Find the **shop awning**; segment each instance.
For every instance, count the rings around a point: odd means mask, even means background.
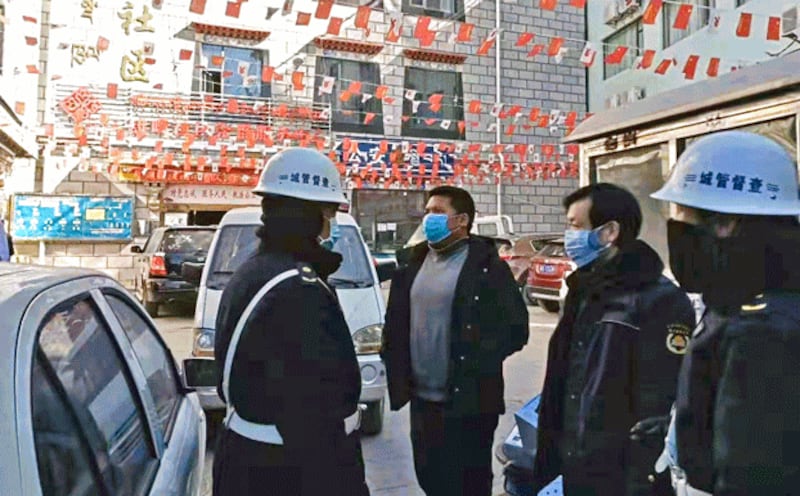
[[[416,49],[403,49],[403,55],[411,60],[458,65],[462,64],[467,60],[467,55],[430,50]]]

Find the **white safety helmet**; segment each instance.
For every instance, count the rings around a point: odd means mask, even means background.
[[[798,193],[798,174],[795,162],[782,146],[770,139],[754,133],[738,131],[725,131],[702,137],[688,147],[678,159],[666,184],[650,197],[689,207],[728,214],[779,216],[791,216],[800,214],[800,197]]]
[[[309,201],[340,204],[348,202],[343,193],[339,171],[331,160],[321,153],[313,149],[296,147],[283,150],[272,156],[267,162],[261,174],[258,185],[252,190],[255,195],[274,195],[291,197]]]

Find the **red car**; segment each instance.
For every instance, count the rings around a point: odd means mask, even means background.
[[[567,292],[566,277],[578,267],[568,258],[564,249],[564,241],[562,237],[548,242],[532,259],[527,281],[524,291],[526,299],[537,302],[541,307],[550,312],[558,312],[566,297]]]
[[[535,304],[535,300],[529,300],[524,290],[527,283],[533,257],[549,242],[564,235],[562,234],[547,233],[549,234],[539,233],[540,234],[525,235],[518,238],[511,242],[505,242],[500,246],[498,251],[500,258],[508,264],[514,278],[518,284],[527,304],[531,305]]]

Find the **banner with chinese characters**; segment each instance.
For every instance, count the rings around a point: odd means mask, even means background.
[[[129,240],[132,236],[132,225],[135,201],[134,197],[98,197],[78,195],[67,196],[53,195],[16,195],[13,200],[12,219],[12,235],[19,240],[88,240],[95,241],[110,240]]]
[[[404,173],[411,171],[415,176],[432,177],[435,169],[438,177],[449,177],[453,175],[457,158],[455,154],[450,152],[450,146],[441,147],[439,142],[433,143],[424,143],[424,148],[416,142],[403,141],[399,140],[361,141],[357,137],[341,139],[335,149],[336,157],[352,174],[367,169],[377,169],[388,174],[388,169],[394,164],[400,163],[400,171]]]
[[[189,205],[197,204],[231,206],[231,205],[242,206],[259,206],[260,200],[257,196],[253,195],[251,187],[231,187],[208,185],[171,185],[163,190],[163,199],[168,205],[172,204]]]

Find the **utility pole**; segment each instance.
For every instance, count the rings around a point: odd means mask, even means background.
[[[495,59],[496,107],[498,109],[501,102],[501,46],[502,42],[501,23],[501,0],[495,0],[495,22],[496,40]],[[496,178],[496,210],[498,216],[502,215],[502,174],[505,167],[503,152],[499,154],[501,169]],[[497,112],[496,121],[496,144],[501,144],[502,131],[501,126],[500,112]]]

